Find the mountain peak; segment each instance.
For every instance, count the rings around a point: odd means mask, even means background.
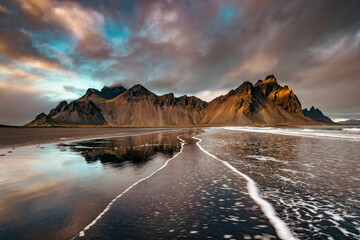
[[[152,93],[146,88],[140,84],[137,84],[135,85],[127,91],[131,93],[132,93],[133,96],[140,95],[148,95]]]
[[[277,83],[277,81],[276,77],[272,74],[273,75],[269,75],[265,78],[264,82],[272,82]]]
[[[50,117],[44,113],[40,113],[42,114],[37,115],[35,119],[29,123],[25,124],[26,127],[51,127],[55,125],[58,125],[59,123],[55,121]]]
[[[122,93],[126,91],[126,90],[123,86],[119,85],[115,85],[117,86],[113,86],[107,87],[109,86],[104,86],[101,90],[101,91],[98,90],[93,88],[89,88],[86,92],[84,96],[81,97],[81,99],[91,100],[95,100],[99,98],[99,97],[107,100],[112,99],[116,97]]]
[[[270,93],[271,92],[276,90],[282,87],[277,83],[276,77],[272,74],[273,75],[268,75],[263,81],[259,80],[254,86],[256,90],[261,92],[263,95],[268,96]]]
[[[286,86],[282,87],[278,84],[274,75],[270,75],[254,84],[247,81],[225,95],[216,98],[208,103],[193,96],[187,96],[175,97],[173,92],[159,96],[149,90],[139,83],[126,90],[122,85],[105,86],[100,90],[89,88],[83,98],[68,103],[64,101],[60,103],[46,115],[42,112],[37,118],[27,126],[35,126],[80,125],[138,126],[194,125],[199,124],[241,125],[246,124],[284,124],[293,123],[297,124],[312,123],[316,121],[331,122],[331,120],[325,117],[318,108],[313,107],[309,110],[302,110],[300,102],[293,91]],[[310,117],[304,117],[307,113]]]
[[[234,92],[238,93],[241,92],[247,92],[253,88],[253,84],[251,82],[247,81],[246,81],[242,83],[239,87],[234,90]]]
[[[39,114],[35,117],[35,120],[37,120],[44,117],[47,117],[47,115],[43,112]]]
[[[99,90],[93,88],[89,88],[86,92],[80,99],[84,99],[89,100],[95,97],[99,97],[101,95]]]
[[[120,85],[112,86],[104,86],[101,90],[101,91],[105,91],[109,89],[125,89],[122,85],[118,84]]]
[[[126,91],[126,88],[119,84],[111,86],[105,86],[101,89],[100,94],[100,96],[108,100],[111,99],[112,99],[120,95],[121,94]]]
[[[302,111],[304,115],[305,116],[319,122],[329,123],[333,123],[333,121],[328,117],[323,114],[321,110],[313,106],[309,109],[311,110],[307,110],[307,108],[303,109]]]
[[[95,93],[96,94],[98,94],[100,91],[96,89],[92,88],[90,88],[86,91],[85,95],[91,95]]]

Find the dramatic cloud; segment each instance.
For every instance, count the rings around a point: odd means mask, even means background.
[[[275,0],[266,2],[254,0],[216,0],[202,1],[176,0],[148,0],[144,1],[118,0],[89,1],[31,0],[7,0],[0,2],[0,86],[5,92],[10,89],[18,94],[24,94],[36,105],[50,107],[50,100],[78,98],[88,88],[99,88],[117,82],[129,87],[139,82],[159,94],[173,92],[177,95],[196,95],[208,100],[239,86],[245,79],[255,82],[269,74],[275,74],[282,85],[288,84],[299,97],[304,107],[316,106],[332,117],[341,118],[360,118],[360,83],[359,79],[360,73],[360,2],[356,0],[341,1],[335,0],[302,1]],[[0,123],[12,123],[16,114],[16,121],[24,123],[29,119],[27,114],[21,115],[22,108],[3,104]],[[16,101],[4,92],[1,96],[4,102]],[[40,108],[32,107],[34,116]]]
[[[77,95],[83,95],[86,91],[86,89],[77,88],[73,86],[69,85],[63,85],[63,87],[65,90],[65,91],[76,94]]]

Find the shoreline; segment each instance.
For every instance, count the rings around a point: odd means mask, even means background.
[[[283,124],[255,124],[233,125],[226,125],[222,124],[216,125],[182,125],[160,126],[147,127],[133,126],[103,126],[91,125],[63,126],[41,127],[16,126],[0,125],[0,149],[13,148],[32,145],[54,143],[68,141],[84,140],[89,139],[110,137],[132,136],[130,135],[141,133],[157,132],[165,130],[170,131],[177,131],[181,129],[212,128],[211,127],[277,127],[316,126],[347,126],[334,123],[330,124],[326,123],[298,124]]]
[[[117,128],[117,131],[111,128],[46,128],[10,127],[0,127],[0,150],[9,149],[14,149],[20,147],[44,144],[61,143],[61,142],[74,141],[108,138],[124,137],[142,135],[164,132],[180,131],[185,128],[176,128]]]
[[[243,124],[209,124],[187,125],[171,125],[145,126],[123,125],[63,125],[41,126],[31,126],[23,125],[19,126],[13,125],[0,125],[0,128],[38,128],[42,129],[44,128],[48,129],[55,128],[122,128],[120,129],[127,128],[132,128],[136,129],[141,128],[186,128],[209,127],[217,127],[240,126],[265,126],[269,127],[284,126],[302,126],[307,125],[312,126],[312,125],[316,126],[321,125],[358,125],[356,124],[339,124],[335,122],[333,123],[316,122],[296,123],[292,123],[286,122],[284,123],[279,123],[275,124],[271,123],[265,123]]]
[[[0,149],[14,148],[18,147],[42,144],[55,143],[67,141],[86,140],[88,139],[117,137],[137,135],[146,134],[153,132],[154,133],[161,131],[177,131],[183,129],[208,128],[215,127],[232,127],[236,126],[243,127],[285,127],[308,126],[341,126],[338,124],[333,124],[317,123],[315,124],[258,124],[236,125],[225,125],[221,124],[217,125],[179,125],[163,126],[147,127],[125,126],[95,126],[97,125],[90,126],[86,125],[70,126],[36,127],[18,126],[10,126],[0,125]]]

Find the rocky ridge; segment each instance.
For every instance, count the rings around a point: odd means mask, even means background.
[[[282,87],[278,83],[274,75],[269,75],[263,80],[259,80],[255,85],[247,81],[225,95],[217,97],[209,103],[193,96],[187,96],[175,97],[173,93],[166,94],[159,96],[139,84],[127,89],[121,86],[105,87],[100,91],[95,89],[88,89],[84,96],[79,99],[68,103],[64,100],[48,113],[37,116],[35,120],[25,126],[101,125],[106,126],[143,126],[147,127],[177,125],[242,125],[265,124],[310,124],[318,121],[304,115],[300,102],[294,92],[286,86]]]
[[[305,116],[314,120],[314,121],[326,123],[334,123],[331,119],[323,114],[319,109],[312,106],[309,111],[307,108],[306,108],[302,110],[302,111],[304,115]]]

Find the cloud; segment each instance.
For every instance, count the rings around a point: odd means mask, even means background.
[[[104,22],[104,18],[101,14],[94,10],[84,8],[80,5],[74,2],[67,1],[43,0],[18,0],[22,9],[33,16],[35,18],[39,18],[41,21],[51,23],[67,30],[73,36],[78,39],[83,39],[90,33],[94,32],[100,34],[102,33],[102,27],[101,27]]]
[[[66,1],[34,0],[20,0],[20,5],[23,11],[30,15],[32,20],[41,22],[43,24],[45,23],[51,26],[65,30],[70,35],[77,40],[76,53],[87,58],[104,58],[109,57],[111,49],[104,36],[103,26],[105,22],[104,17],[101,13],[90,8],[86,8],[75,2]]]
[[[269,72],[271,72],[277,64],[278,60],[276,56],[272,56],[262,51],[258,51],[260,52],[257,52],[251,57],[239,66],[234,69],[231,69],[229,72],[225,73],[225,77],[236,78],[237,78],[246,74],[261,74]]]
[[[5,84],[6,79],[9,81],[18,79],[22,79],[24,81],[28,80],[32,81],[43,80],[47,80],[42,76],[27,72],[18,67],[14,65],[10,65],[8,66],[4,65],[0,65],[0,78],[2,81],[2,83],[0,83],[0,86]]]
[[[30,67],[40,70],[49,71],[55,71],[64,70],[64,66],[60,62],[56,60],[43,55],[34,47],[31,38],[25,32],[14,29],[4,30],[0,30],[0,52],[7,56],[9,60],[14,62],[26,64]]]
[[[129,87],[140,82],[157,93],[173,92],[177,95],[188,94],[199,94],[207,100],[226,90],[237,88],[245,79],[255,82],[269,74],[275,74],[282,85],[286,84],[295,91],[304,107],[315,105],[326,113],[360,112],[359,95],[356,90],[360,88],[358,78],[360,71],[357,65],[359,61],[360,17],[360,2],[356,0],[349,0],[345,3],[337,0],[319,0],[315,2],[296,0],[292,1],[276,0],[270,2],[229,0],[225,1],[212,0],[206,1],[167,1],[163,0],[129,1],[125,0],[113,1],[5,0],[0,9],[0,64],[6,66],[7,72],[2,78],[13,76],[15,80],[32,89],[50,89],[55,92],[58,86],[64,99],[78,90],[61,86],[75,86],[80,89],[91,87],[99,88],[119,81]],[[38,77],[46,79],[49,85],[39,85],[34,79]]]
[[[63,3],[58,3],[54,6],[49,6],[50,13],[43,20],[52,22],[64,28],[68,31],[75,37],[78,39],[83,39],[92,34],[95,33],[102,36],[102,26],[104,23],[104,17],[99,13],[93,10],[83,8],[79,5],[75,3],[71,2],[65,2]]]
[[[80,88],[79,88],[69,85],[63,85],[64,90],[68,92],[73,93],[79,96],[82,96],[85,92],[87,90]]]
[[[12,13],[11,12],[11,11],[5,7],[1,5],[0,6],[0,13],[7,15]]]
[[[182,33],[177,23],[179,20],[179,16],[175,9],[166,9],[163,5],[159,4],[154,4],[150,10],[150,12],[143,27],[140,31],[139,35],[145,38],[147,38],[156,43],[163,43],[170,42],[179,45],[185,44],[185,37]]]

